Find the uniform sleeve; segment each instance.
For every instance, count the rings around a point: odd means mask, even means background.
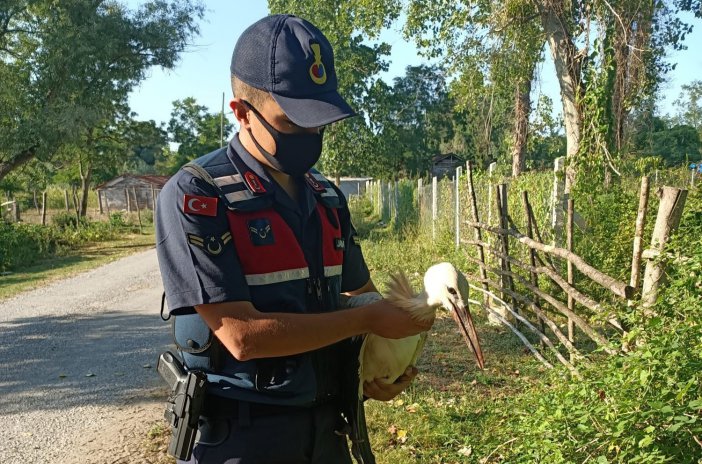
[[[180,170],[164,187],[159,195],[156,216],[156,236],[158,260],[169,310],[173,314],[193,313],[195,305],[231,301],[251,301],[248,287],[237,257],[226,214],[226,209],[210,185],[186,172]],[[215,216],[184,212],[185,195],[204,197],[207,203],[217,201]],[[202,211],[202,201],[196,198],[191,204],[195,211]]]
[[[370,278],[370,273],[364,259],[362,251],[357,238],[357,233],[352,224],[349,210],[342,192],[335,186],[333,186],[342,202],[342,206],[338,211],[345,243],[344,260],[342,273],[341,292],[348,292],[357,290],[366,284]]]

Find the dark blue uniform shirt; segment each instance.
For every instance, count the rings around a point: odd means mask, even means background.
[[[216,190],[209,184],[186,171],[181,170],[168,181],[159,195],[156,216],[156,234],[158,258],[169,310],[173,314],[191,314],[195,305],[233,301],[253,301],[237,256],[234,241],[244,237],[233,237],[229,241],[221,240],[230,230],[224,202],[218,200],[216,217],[184,213],[184,195],[217,197]],[[312,189],[303,179],[299,180],[298,190],[299,202],[295,202],[287,194],[265,171],[262,166],[242,146],[236,134],[229,144],[229,157],[238,156],[241,161],[259,176],[265,189],[273,195],[273,208],[291,228],[302,248],[313,275],[320,272],[322,267],[320,247],[322,242],[319,216],[315,214],[317,199]],[[356,232],[350,224],[350,216],[343,194],[335,188],[343,205],[338,210],[341,223],[350,225],[346,228],[344,259],[341,287],[342,292],[357,290],[369,280],[369,273],[359,246],[353,238]],[[210,254],[202,245],[209,238],[213,238],[224,247],[217,255]],[[285,307],[269,309],[273,311],[286,311]],[[284,301],[286,296],[278,295],[279,301]]]

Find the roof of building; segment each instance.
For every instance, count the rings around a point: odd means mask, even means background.
[[[170,176],[150,175],[143,175],[123,174],[99,185],[96,188],[96,190],[107,189],[119,183],[128,178],[132,178],[147,184],[152,185],[157,188],[162,188],[170,178]]]
[[[463,162],[464,160],[460,157],[457,155],[453,153],[449,153],[445,154],[438,154],[433,156],[432,159],[432,163],[436,164],[444,160],[451,158],[451,159]]]

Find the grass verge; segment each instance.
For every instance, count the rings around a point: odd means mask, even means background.
[[[0,300],[12,297],[20,293],[100,266],[137,252],[142,251],[154,246],[154,239],[153,228],[144,230],[144,234],[128,234],[109,241],[89,243],[63,252],[60,256],[55,256],[41,261],[17,272],[13,272],[0,277]]]

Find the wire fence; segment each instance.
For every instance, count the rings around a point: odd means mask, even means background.
[[[589,343],[613,353],[607,340],[612,326],[620,333],[626,330],[615,315],[632,304],[652,305],[655,301],[663,265],[655,259],[682,214],[687,192],[684,188],[696,188],[694,175],[685,169],[659,171],[651,177],[628,177],[619,179],[628,195],[609,198],[605,208],[615,212],[606,227],[627,235],[618,239],[627,249],[620,257],[619,268],[596,269],[584,257],[590,256],[594,247],[613,253],[614,243],[601,236],[595,222],[603,218],[583,217],[578,213],[578,205],[564,193],[563,163],[556,163],[555,172],[529,172],[514,179],[506,177],[494,164],[487,172],[465,172],[462,166],[450,177],[389,182],[371,181],[366,184],[366,196],[381,219],[399,228],[410,222],[418,227],[419,233],[437,243],[453,242],[466,263],[463,269],[474,283],[471,287],[487,296],[473,301],[485,308],[493,321],[508,326],[546,366],[552,365],[542,353],[545,347],[573,372],[577,371],[572,362],[581,354],[575,343],[576,329]],[[656,208],[658,212],[655,227],[651,224],[645,227],[646,215]],[[523,333],[526,327],[541,343],[540,350]],[[648,200],[650,190],[660,194],[652,202]],[[644,239],[645,233],[652,234],[649,242]],[[643,243],[650,243],[649,250],[643,250]],[[581,207],[590,212],[586,201]],[[626,210],[627,214],[619,216],[619,210]],[[584,255],[574,253],[576,246]],[[613,203],[622,201],[631,203],[623,205]]]

